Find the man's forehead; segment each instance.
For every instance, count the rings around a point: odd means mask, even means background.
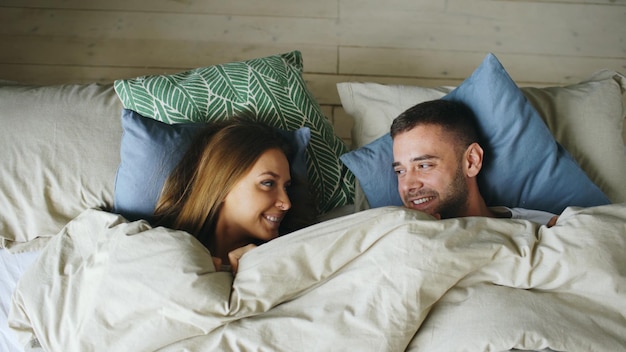
[[[415,126],[409,130],[405,131],[407,133],[411,133],[415,135],[420,134],[433,135],[440,135],[444,134],[445,130],[445,129],[442,125],[431,123],[422,123]]]

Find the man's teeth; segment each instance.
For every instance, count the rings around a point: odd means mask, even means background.
[[[433,197],[427,197],[425,198],[421,198],[413,201],[413,204],[418,205],[424,203],[433,199],[435,198]]]

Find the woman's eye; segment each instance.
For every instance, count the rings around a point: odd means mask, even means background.
[[[262,181],[261,184],[263,186],[269,187],[273,187],[275,183],[273,180],[265,180],[267,181]]]

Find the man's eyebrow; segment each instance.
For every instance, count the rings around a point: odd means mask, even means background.
[[[432,155],[426,154],[424,155],[418,156],[411,159],[410,161],[413,162],[417,162],[427,160],[436,159],[440,159],[440,157]]]
[[[440,159],[438,156],[431,155],[427,154],[423,155],[422,155],[411,158],[410,161],[412,163],[423,161],[425,160]],[[396,167],[400,165],[400,162],[396,161],[392,163],[392,167]]]

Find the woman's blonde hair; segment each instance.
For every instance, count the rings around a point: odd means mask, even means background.
[[[157,224],[172,228],[186,231],[198,238],[205,246],[209,244],[209,238],[213,233],[222,203],[235,184],[246,174],[265,151],[275,148],[282,150],[290,160],[292,149],[287,140],[274,128],[247,118],[235,118],[221,122],[211,123],[196,136],[186,153],[166,180],[154,212]]]

